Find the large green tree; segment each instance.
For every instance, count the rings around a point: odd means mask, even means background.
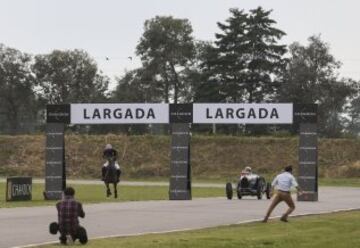
[[[31,56],[27,54],[23,53],[18,50],[7,47],[0,43],[0,113],[2,113],[4,117],[2,124],[5,122],[12,133],[16,133],[22,124],[31,122],[35,120],[37,112],[37,98],[34,92],[34,78],[31,72],[30,65],[31,67]]]
[[[222,84],[222,91],[226,97],[230,97],[232,101],[236,102],[240,101],[245,102],[260,102],[270,100],[275,94],[279,84],[282,80],[281,76],[282,72],[286,65],[286,60],[284,56],[286,52],[286,46],[279,44],[280,39],[286,34],[273,26],[277,23],[270,17],[271,12],[258,7],[246,13],[242,10],[236,9],[230,9],[231,16],[226,21],[226,23],[217,23],[222,32],[215,34],[216,38],[215,44],[218,48],[217,70],[215,72],[221,80]]]
[[[145,68],[140,68],[126,72],[124,76],[123,76],[117,80],[117,86],[112,93],[111,98],[112,101],[117,102],[160,102],[163,100],[162,96],[163,92],[161,83],[153,78],[152,73],[147,71]]]
[[[221,76],[218,65],[219,54],[217,49],[212,42],[197,42],[196,47],[196,68],[192,70],[192,73],[189,78],[190,82],[192,82],[193,86],[194,102],[217,102],[226,101],[227,94],[221,90],[223,90]]]
[[[347,111],[348,117],[346,121],[346,131],[350,134],[354,136],[359,136],[360,134],[360,94],[359,96],[360,90],[360,84],[358,81],[356,84],[356,88],[357,96],[353,98],[350,102],[350,104],[347,108]]]
[[[106,92],[108,88],[109,79],[101,74],[98,69],[96,62],[89,56],[89,54],[81,50],[68,50],[64,51],[56,50],[48,54],[35,56],[35,62],[32,68],[36,76],[37,82],[42,91],[42,95],[48,103],[54,104],[59,103],[84,102],[100,102],[105,100]]]
[[[344,128],[344,121],[343,114],[345,111],[347,100],[356,92],[354,86],[354,81],[349,79],[338,79],[338,70],[341,65],[330,52],[329,45],[321,40],[320,36],[312,36],[308,38],[309,43],[306,47],[298,43],[294,43],[289,46],[290,56],[288,65],[284,75],[284,82],[279,93],[279,101],[301,103],[317,103],[319,106],[319,129],[322,134],[332,137],[340,136]]]
[[[183,96],[187,94],[188,88],[186,77],[188,69],[194,57],[195,51],[194,40],[192,36],[192,28],[190,22],[186,19],[179,19],[168,16],[156,16],[155,18],[145,21],[143,34],[136,49],[136,53],[140,56],[144,69],[150,74],[156,88],[161,86],[163,94],[163,100],[169,103],[172,98],[175,104],[183,99]]]

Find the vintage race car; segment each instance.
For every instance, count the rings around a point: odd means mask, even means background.
[[[265,194],[267,199],[271,199],[271,184],[267,182],[266,182],[265,178],[256,174],[252,173],[248,174],[244,173],[242,173],[239,180],[236,185],[236,192],[238,199],[242,199],[243,196],[256,196],[259,200],[262,199],[264,194]],[[227,199],[232,200],[234,191],[232,183],[228,182],[226,185],[226,193]]]

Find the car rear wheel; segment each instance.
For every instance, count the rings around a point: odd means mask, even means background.
[[[265,179],[263,177],[259,177],[258,179],[257,177],[256,186],[256,195],[259,201],[260,199],[261,201],[264,192],[265,190]]]
[[[226,193],[227,199],[231,200],[233,197],[233,190],[232,185],[229,181],[226,185]]]
[[[261,184],[258,184],[257,191],[257,196],[258,200],[261,200],[263,195],[262,187]]]

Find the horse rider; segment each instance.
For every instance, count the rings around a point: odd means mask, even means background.
[[[118,156],[118,152],[114,149],[113,148],[111,144],[107,144],[103,152],[103,158],[107,160],[106,161],[103,165],[102,170],[102,179],[104,182],[106,186],[107,191],[106,192],[107,197],[111,196],[111,191],[109,185],[109,184],[113,184],[114,186],[114,197],[116,198],[118,197],[117,192],[117,185],[120,180],[121,170],[119,165],[117,161]]]

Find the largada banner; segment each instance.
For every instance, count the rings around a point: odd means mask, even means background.
[[[206,123],[229,124],[293,124],[293,103],[264,104],[226,103],[221,104],[201,103],[193,103],[193,123],[206,124]]]
[[[169,104],[142,104],[130,103],[128,104],[71,104],[71,119],[70,123],[75,124],[137,124],[144,123],[142,124],[153,123],[169,123]]]

